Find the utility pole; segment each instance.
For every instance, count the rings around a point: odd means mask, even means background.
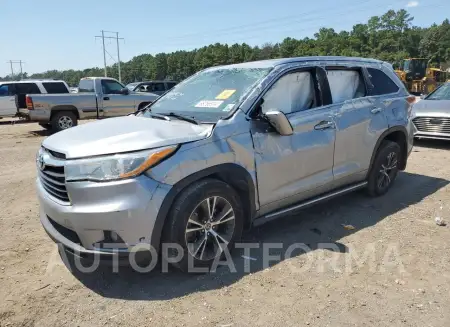
[[[23,70],[22,63],[25,63],[21,60],[10,60],[6,62],[9,63],[10,63],[11,71],[11,78],[14,79],[14,73],[13,64],[20,64],[20,79],[24,78],[23,77]]]
[[[110,56],[118,65],[118,73],[120,83],[121,81],[121,72],[120,59],[120,55],[119,40],[124,40],[123,38],[119,38],[119,32],[106,31],[102,30],[102,35],[100,36],[94,36],[97,38],[102,38],[103,50],[104,63],[105,77],[107,77],[107,70],[106,55],[107,51],[105,47],[105,39],[114,39],[116,40],[117,48],[117,62],[110,54]],[[112,33],[117,35],[115,37],[111,36],[105,36],[105,33]]]

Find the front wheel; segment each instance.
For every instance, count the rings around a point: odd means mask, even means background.
[[[58,132],[75,126],[77,125],[77,119],[76,115],[72,112],[68,111],[61,111],[54,114],[51,119],[51,123],[52,129],[54,132]]]
[[[244,219],[242,205],[238,195],[231,186],[221,181],[213,179],[206,179],[193,184],[185,189],[176,200],[169,215],[164,231],[163,243],[175,243],[183,249],[181,260],[172,264],[185,272],[189,272],[189,268],[210,267],[216,259],[222,255],[225,250],[231,250],[235,242],[241,238]],[[168,256],[174,258],[178,253],[169,251]]]
[[[392,185],[395,180],[399,170],[398,167],[401,157],[401,151],[400,147],[397,143],[389,141],[383,141],[377,153],[368,177],[368,185],[367,187],[369,195],[374,196],[379,196],[386,193]]]

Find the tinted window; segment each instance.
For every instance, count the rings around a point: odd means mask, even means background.
[[[279,110],[286,114],[293,112],[301,111],[313,108],[317,106],[316,96],[315,95],[314,82],[310,72],[294,72],[286,75],[280,78],[269,90],[263,97],[264,101],[262,105],[262,110],[264,113],[271,110]]]
[[[329,84],[333,103],[340,103],[349,100],[366,96],[366,90],[364,80],[361,75],[360,71],[356,70],[334,69],[332,70],[327,70],[327,77]]]
[[[14,88],[9,84],[5,84],[0,86],[0,96],[10,96],[14,95]]]
[[[167,87],[167,90],[169,90],[173,88],[176,84],[175,82],[168,82],[166,83]]]
[[[53,94],[62,93],[70,93],[64,83],[60,82],[52,82],[48,83],[43,83],[44,88],[46,89],[47,93]]]
[[[153,83],[151,86],[151,92],[165,92],[165,87],[164,83]]]
[[[79,92],[95,92],[94,89],[94,80],[86,79],[82,80],[80,80],[79,87],[78,86]]]
[[[112,80],[102,80],[102,86],[103,94],[120,94],[120,92],[124,87],[124,86],[117,82]]]
[[[15,86],[17,95],[18,94],[39,94],[41,93],[38,87],[35,83],[17,83]]]
[[[370,79],[374,87],[372,91],[373,96],[374,95],[380,95],[392,93],[396,93],[399,89],[399,88],[394,82],[391,78],[388,77],[385,73],[380,70],[372,68],[367,68],[367,70],[369,74]]]

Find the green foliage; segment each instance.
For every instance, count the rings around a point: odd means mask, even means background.
[[[399,65],[403,59],[410,57],[422,57],[430,59],[435,66],[450,61],[450,23],[447,18],[440,26],[435,24],[427,28],[416,27],[412,25],[413,18],[403,9],[398,11],[390,10],[383,15],[371,17],[366,24],[355,24],[351,31],[336,32],[333,28],[320,28],[313,38],[294,39],[289,37],[276,44],[266,43],[259,47],[252,47],[246,43],[229,45],[217,43],[190,51],[177,51],[169,54],[161,53],[155,55],[145,54],[134,57],[130,61],[122,63],[122,81],[126,83],[145,80],[160,79],[181,80],[200,70],[211,66],[231,64],[249,61],[289,57],[323,55],[370,57],[390,62]],[[25,72],[23,78],[46,78],[63,79],[73,86],[77,85],[80,78],[91,76],[104,76],[103,68],[96,68],[81,70],[71,70],[61,71],[53,70],[28,76]],[[108,76],[118,78],[117,64],[108,67]],[[0,80],[8,80],[10,75]]]

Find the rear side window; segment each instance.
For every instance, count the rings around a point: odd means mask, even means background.
[[[167,88],[167,90],[169,90],[173,88],[176,84],[175,82],[166,82]]]
[[[15,95],[14,92],[14,87],[11,85],[9,84],[5,84],[0,86],[0,97],[3,96],[11,96]]]
[[[60,82],[49,82],[47,83],[43,83],[44,88],[46,89],[47,93],[51,94],[68,93],[70,92],[68,90],[64,83]]]
[[[17,83],[15,86],[17,95],[18,94],[39,94],[41,93],[38,87],[35,83]]]
[[[392,79],[385,74],[385,73],[380,70],[372,68],[367,68],[368,74],[369,72],[369,77],[374,87],[372,91],[372,95],[380,95],[392,93],[396,93],[399,89],[399,88]]]
[[[79,92],[91,92],[91,93],[95,92],[94,89],[94,81],[89,79],[85,79],[87,80],[80,80],[79,87]]]
[[[327,76],[330,88],[333,103],[340,103],[345,101],[362,97],[366,96],[366,89],[364,81],[360,71],[356,70],[342,69],[332,69],[327,71]]]
[[[165,92],[165,87],[164,83],[153,83],[151,86],[151,91],[154,92]]]

